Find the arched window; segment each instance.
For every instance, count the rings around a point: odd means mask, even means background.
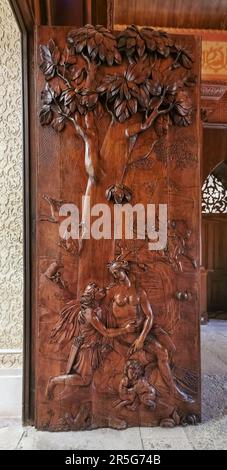
[[[226,162],[222,162],[222,163],[218,165],[206,179],[203,185],[202,190],[202,213],[227,213],[227,188],[226,169],[227,165]]]

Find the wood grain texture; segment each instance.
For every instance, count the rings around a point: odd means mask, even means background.
[[[22,18],[27,31],[28,32],[32,33],[36,25],[69,25],[73,24],[76,26],[80,26],[89,20],[89,5],[87,6],[83,0],[13,0],[9,0],[14,10],[19,12]]]
[[[202,170],[202,184],[203,184],[208,175],[222,162],[227,160],[226,155],[227,142],[226,129],[218,129],[214,128],[207,128],[203,129],[203,147]],[[216,145],[218,141],[218,146]]]
[[[215,0],[211,2],[208,0],[195,0],[192,2],[189,0],[161,0],[163,1],[155,0],[152,1],[148,0],[113,0],[114,16],[114,24],[124,25],[133,23],[139,25],[150,25],[164,27],[188,28],[209,29],[226,29],[227,25],[227,6],[225,0]]]
[[[60,430],[110,427],[121,429],[130,426],[172,426],[189,423],[194,424],[200,419],[199,284],[200,151],[199,146],[200,125],[199,86],[200,42],[194,37],[180,38],[146,29],[139,31],[133,25],[118,35],[100,26],[77,28],[39,28],[37,38],[37,111],[40,117],[37,123],[38,149],[37,238],[38,270],[37,274],[36,401],[36,426],[41,429]],[[168,204],[168,244],[165,250],[148,251],[148,238],[126,240],[124,231],[122,239],[85,239],[86,207],[82,212],[82,231],[79,241],[59,237],[59,209],[65,201],[81,207],[81,198],[85,193],[90,195],[91,203],[107,203],[112,215],[115,206],[130,201],[134,204],[163,203]]]
[[[202,265],[204,269],[203,275],[203,281],[201,285],[201,296],[203,300],[202,314],[209,312],[211,315],[218,311],[226,312],[227,307],[226,294],[226,283],[227,261],[226,255],[227,249],[227,239],[226,235],[227,219],[226,214],[202,214]],[[226,130],[213,128],[203,128],[203,145],[202,168],[201,174],[202,178],[202,185],[209,174],[214,174],[223,184],[225,188],[227,187],[226,156],[226,147],[227,143]]]
[[[202,229],[203,265],[206,270],[207,282],[207,310],[210,314],[218,312],[226,312],[227,301],[226,290],[227,266],[226,246],[227,234],[227,214],[203,214],[202,219]]]

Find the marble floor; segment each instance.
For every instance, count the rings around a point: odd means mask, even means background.
[[[91,431],[53,433],[37,431],[31,427],[23,427],[18,419],[12,419],[0,418],[0,449],[36,449],[97,450],[105,449],[110,450],[140,450],[145,449],[149,450],[176,449],[203,449],[216,450],[227,449],[227,321],[213,320],[201,327],[202,335],[202,388],[203,422],[197,426],[177,427],[172,429],[160,428],[133,428],[120,431],[109,429],[102,429]]]

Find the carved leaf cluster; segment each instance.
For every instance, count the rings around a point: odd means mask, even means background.
[[[146,27],[140,29],[134,25],[131,25],[118,35],[118,47],[120,52],[126,54],[130,62],[134,61],[138,58],[149,56],[155,56],[165,58],[172,56],[174,60],[172,67],[173,69],[181,66],[187,69],[191,69],[193,62],[192,52],[181,42],[174,42],[167,33],[161,30],[157,31],[151,28]]]
[[[41,92],[41,99],[43,103],[39,116],[41,125],[47,125],[51,123],[53,128],[58,132],[60,132],[64,129],[67,119],[69,119],[77,113],[84,115],[95,108],[98,100],[98,94],[94,91],[84,88],[66,88],[62,91],[59,87],[54,89],[48,84],[46,84],[46,88]]]
[[[129,65],[124,74],[108,75],[104,77],[102,84],[98,87],[97,92],[102,95],[106,95],[106,98],[109,103],[113,103],[113,112],[116,118],[121,122],[123,122],[132,115],[136,113],[139,105],[142,109],[146,107],[146,97],[142,85],[149,75],[149,70],[144,63],[138,63],[136,64]]]
[[[121,55],[117,47],[117,42],[115,36],[108,30],[104,27],[100,25],[93,26],[88,24],[82,28],[75,30],[70,31],[68,35],[68,41],[70,45],[74,46],[75,52],[79,54],[84,53],[88,55],[91,60],[98,60],[101,62],[106,62],[110,67],[114,63],[121,64]]]
[[[85,27],[70,31],[67,38],[68,44],[61,51],[52,39],[45,45],[39,46],[42,60],[40,67],[47,81],[58,78],[58,86],[55,81],[43,90],[41,98],[43,104],[40,113],[40,121],[42,125],[48,125],[52,123],[53,128],[59,132],[63,130],[67,119],[74,120],[76,114],[84,115],[101,105],[103,97],[107,108],[118,122],[124,122],[139,111],[144,114],[144,119],[149,121],[149,126],[153,124],[158,135],[165,134],[170,123],[180,126],[186,126],[190,124],[192,119],[192,107],[191,100],[186,89],[195,85],[195,77],[187,71],[192,67],[193,60],[191,52],[186,48],[184,43],[175,41],[166,33],[149,28],[138,28],[132,25],[116,36],[102,26],[85,25]],[[111,74],[102,76],[96,73],[99,66],[105,64],[116,67],[116,72],[111,69]],[[166,70],[161,72],[160,61],[167,61]],[[122,60],[122,55],[126,55],[127,59],[126,65],[118,67]],[[179,67],[186,70],[183,77],[178,71]]]
[[[51,39],[50,39],[47,45],[41,45],[40,48],[40,53],[42,61],[40,68],[44,74],[47,81],[54,77],[56,71],[56,67],[60,61],[61,57],[61,54],[59,49],[55,44],[55,42]]]
[[[155,31],[154,29],[145,27],[140,29],[134,25],[131,25],[118,35],[118,46],[119,50],[125,53],[127,57],[131,57],[137,54],[140,58],[146,53],[157,53],[164,57],[168,57],[172,48],[174,44],[172,39],[168,35],[168,34],[162,31]]]
[[[61,56],[60,66],[62,66],[62,71],[63,77],[69,81],[70,82],[74,82],[75,86],[80,86],[85,79],[86,77],[86,67],[81,65],[81,63],[79,63],[79,56],[74,53],[74,49],[73,47],[67,48],[69,47],[65,47]]]
[[[83,88],[68,88],[62,92],[60,98],[60,103],[63,103],[65,110],[68,115],[77,111],[82,115],[86,114],[86,112],[92,110],[96,106],[98,99],[98,94],[94,91],[89,89]]]
[[[182,41],[181,42],[177,42],[172,46],[171,51],[171,52],[175,58],[176,59],[174,65],[175,67],[180,65],[187,69],[191,69],[193,62],[192,52],[188,49]]]
[[[123,122],[138,111],[136,110],[145,111],[147,116],[156,109],[157,113],[156,119],[163,123],[163,130],[169,121],[162,116],[169,113],[173,123],[180,126],[190,125],[192,112],[191,101],[187,93],[182,91],[183,85],[182,81],[176,79],[174,73],[165,75],[153,69],[150,69],[145,61],[140,61],[136,63],[129,65],[124,74],[108,75],[104,77],[102,84],[98,87],[97,92],[105,96],[107,102],[111,107],[113,113],[116,119]]]

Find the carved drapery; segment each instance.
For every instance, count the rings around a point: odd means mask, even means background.
[[[0,248],[1,252],[0,263],[0,367],[21,367],[21,361],[23,310],[23,272],[22,203],[22,93],[21,70],[21,35],[10,7],[8,1],[0,0],[0,106],[1,112],[0,135],[0,185],[1,189],[0,204]]]

